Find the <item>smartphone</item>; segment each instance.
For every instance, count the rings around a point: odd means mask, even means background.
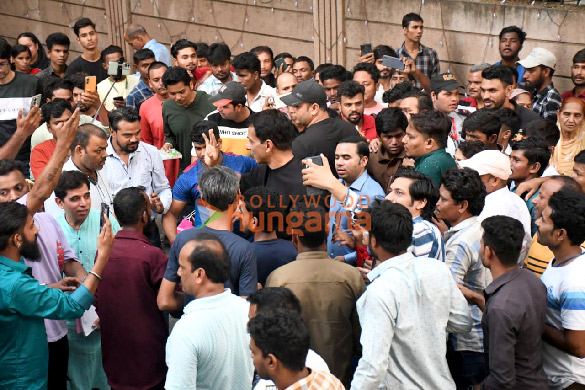
[[[115,101],[123,101],[124,99],[124,97],[122,96],[118,96],[111,98]]]
[[[311,186],[307,186],[307,195],[313,196],[322,194],[326,191]],[[321,166],[323,166],[323,162],[321,156],[317,155],[319,156],[313,156],[304,158],[305,160],[309,160],[315,164]],[[309,166],[305,164],[303,168],[309,168]]]
[[[97,84],[96,76],[86,76],[85,79],[85,92],[96,92],[96,88]]]
[[[403,62],[399,59],[395,57],[384,55],[382,61],[382,65],[393,69],[404,70],[405,66]]]
[[[42,100],[42,94],[38,94],[31,97],[31,108],[34,106],[40,108]]]
[[[361,56],[372,53],[372,44],[370,43],[365,43],[360,45],[361,51]]]
[[[287,63],[286,63],[284,58],[279,58],[274,61],[274,65],[276,69],[280,69],[281,66],[283,66],[282,72],[283,70],[283,72],[287,70],[290,65]],[[283,65],[284,63],[284,67]]]
[[[100,231],[105,224],[106,218],[109,218],[109,207],[107,204],[103,203],[101,203],[100,223]]]

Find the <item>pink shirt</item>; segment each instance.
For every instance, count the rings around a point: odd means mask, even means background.
[[[382,110],[388,107],[383,105],[378,102],[376,102],[376,106],[369,108],[364,108],[364,114],[369,115],[375,115],[379,113]]]

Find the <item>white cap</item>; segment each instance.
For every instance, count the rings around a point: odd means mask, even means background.
[[[543,65],[550,68],[555,69],[557,60],[555,55],[551,52],[543,48],[534,48],[525,59],[518,61],[518,63],[526,68],[533,68],[540,65]]]
[[[487,150],[478,153],[471,157],[470,159],[458,161],[459,166],[462,168],[467,167],[477,171],[480,176],[490,174],[503,180],[507,180],[512,173],[510,165],[510,160],[508,156],[496,150]]]

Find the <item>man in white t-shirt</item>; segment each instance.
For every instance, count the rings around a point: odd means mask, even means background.
[[[585,195],[568,188],[563,188],[552,195],[540,218],[536,222],[538,229],[538,243],[547,246],[554,253],[554,258],[548,265],[541,278],[547,289],[547,302],[546,323],[543,336],[543,367],[551,390],[570,389],[583,389],[585,384],[585,277],[585,257],[580,245],[585,239]]]
[[[291,290],[285,287],[266,287],[251,294],[247,299],[250,303],[249,316],[250,319],[254,318],[258,313],[273,309],[284,309],[293,311],[301,315],[301,303]],[[314,371],[330,372],[327,364],[321,356],[309,348],[305,365]],[[272,380],[268,379],[261,379],[255,371],[253,386],[253,390],[268,390],[275,386]]]

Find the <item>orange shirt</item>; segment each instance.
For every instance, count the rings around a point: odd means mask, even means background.
[[[54,152],[56,147],[56,142],[52,139],[43,142],[37,145],[32,149],[30,159],[30,165],[32,173],[34,178],[38,178],[48,163],[50,158]]]

